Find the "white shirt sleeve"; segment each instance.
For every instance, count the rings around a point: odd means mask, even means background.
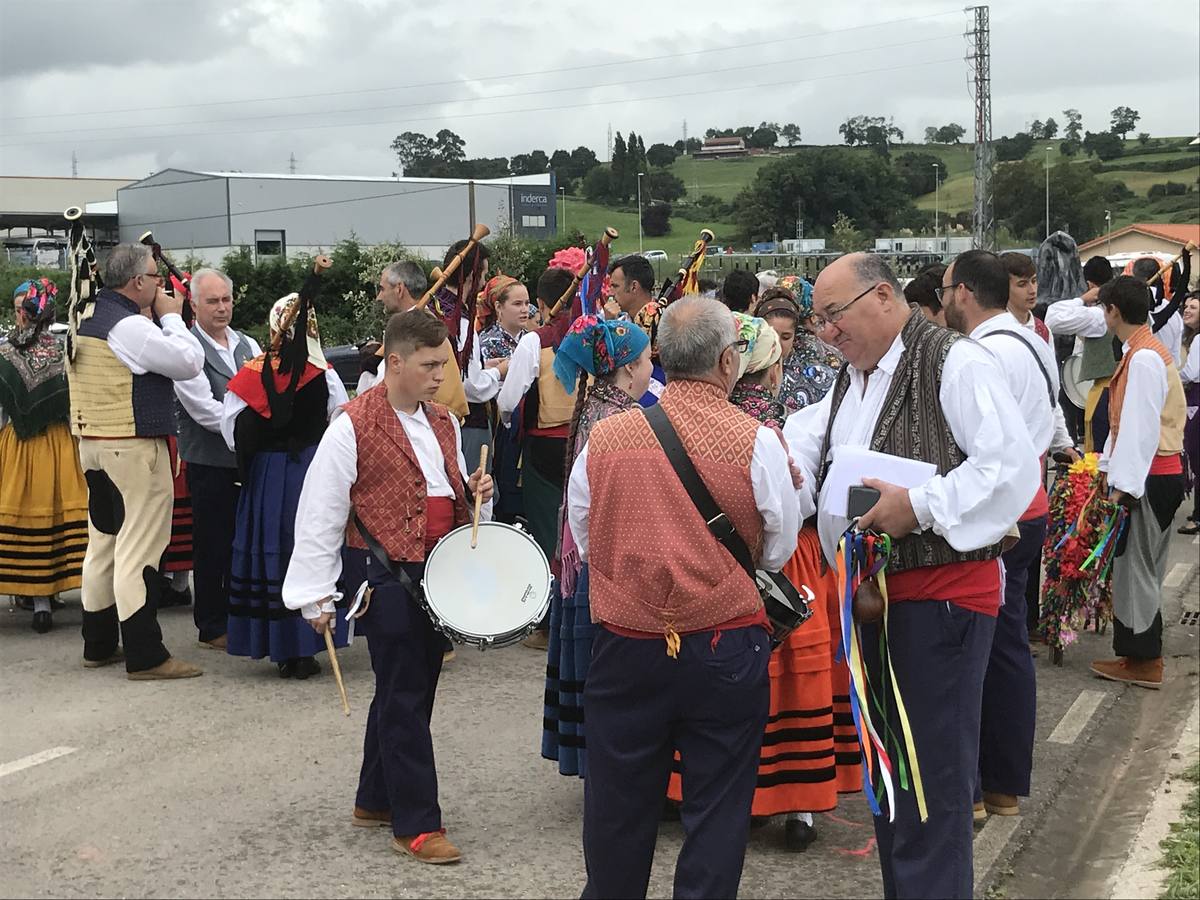
[[[305,619],[315,619],[322,610],[320,602],[336,593],[336,585],[341,572],[341,551],[351,507],[350,490],[357,477],[357,446],[352,422],[348,416],[340,416],[325,431],[306,474],[296,512],[294,547],[282,588],[282,601],[290,609],[300,609]]]
[[[467,370],[463,376],[464,395],[468,401],[474,403],[484,403],[496,397],[501,388],[500,374],[498,368],[483,366],[480,347],[477,338],[468,362]]]
[[[756,433],[750,466],[751,483],[756,505],[763,522],[763,546],[759,566],[767,571],[778,572],[796,550],[800,522],[797,494],[792,485],[787,452],[777,433],[761,425]]]
[[[235,426],[237,417],[248,405],[241,397],[231,391],[227,391],[224,397],[221,412],[219,427],[226,444],[231,451],[235,451]]]
[[[1108,473],[1109,488],[1124,491],[1137,499],[1143,495],[1148,474],[1159,444],[1161,427],[1161,416],[1168,392],[1166,366],[1155,351],[1144,349],[1136,352],[1129,361],[1124,401],[1122,405],[1119,432],[1115,445],[1111,433],[1105,447],[1102,468]]]
[[[385,362],[381,360],[378,368],[375,373],[368,371],[363,371],[360,376],[356,386],[356,395],[362,394],[378,383],[378,377],[382,370]]]
[[[954,549],[966,552],[999,542],[1027,508],[1036,492],[1040,476],[1038,460],[1022,417],[1000,371],[986,350],[969,340],[954,343],[945,361],[940,396],[942,409],[955,441],[967,454],[965,461],[944,476],[936,476],[908,493],[919,525],[945,538]]]
[[[185,381],[173,382],[176,396],[187,415],[201,427],[209,431],[219,433],[223,404],[214,397],[211,385],[204,371],[192,378]]]
[[[478,467],[478,461],[473,466],[468,467],[463,450],[461,426],[456,416],[451,415],[450,417],[454,430],[459,469],[465,479],[469,479]],[[493,516],[493,505],[495,496],[493,492],[493,498],[481,503],[480,521],[491,521]],[[468,503],[472,502],[468,494]],[[473,507],[470,511],[473,517]]]
[[[587,471],[587,463],[589,447],[586,443],[573,464],[568,483],[567,502],[567,518],[570,529],[581,558],[586,561],[588,556],[589,522],[591,500],[590,487]]]
[[[181,316],[177,314],[168,314],[162,317],[161,328],[141,314],[127,316],[116,323],[110,330],[107,342],[114,355],[136,375],[151,373],[160,374],[176,381],[192,379],[202,371],[204,363],[204,351],[198,340],[186,327]]]
[[[350,400],[344,385],[334,368],[326,368],[325,375],[328,390],[327,413],[327,420],[332,420],[335,414],[341,406]]]
[[[812,491],[816,489],[815,474],[820,471],[822,461],[820,457],[821,449],[827,428],[832,407],[832,389],[817,403],[802,408],[788,417],[783,428],[783,434],[788,446],[790,456],[801,468],[805,475],[806,485],[811,482]]]
[[[510,424],[512,414],[531,386],[539,376],[541,348],[540,338],[534,331],[523,336],[510,358],[507,374],[498,394],[497,403],[501,420],[506,427]]]
[[[1181,380],[1186,383],[1194,383],[1200,380],[1200,336],[1192,340],[1185,363],[1180,371]]]
[[[1074,442],[1066,424],[1061,402],[1057,402],[1053,411],[1054,421],[1054,431],[1049,449],[1051,453],[1074,447]]]
[[[1090,338],[1104,337],[1108,332],[1104,317],[1103,308],[1097,304],[1089,307],[1084,305],[1082,298],[1073,298],[1050,304],[1046,309],[1045,324],[1053,333]]]

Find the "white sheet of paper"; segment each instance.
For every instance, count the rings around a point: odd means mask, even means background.
[[[863,478],[875,478],[907,488],[920,486],[937,474],[937,468],[933,464],[883,453],[860,447],[843,446],[835,449],[833,459],[822,493],[825,498],[824,511],[834,516],[847,518],[848,491],[851,486],[861,485]]]

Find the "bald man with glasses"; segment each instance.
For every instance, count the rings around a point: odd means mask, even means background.
[[[905,702],[928,803],[928,821],[921,822],[914,793],[897,790],[894,823],[886,811],[875,822],[885,897],[972,897],[972,815],[983,685],[1001,594],[1000,542],[1034,497],[1039,475],[1037,458],[1021,416],[992,356],[979,345],[935,324],[907,304],[896,277],[883,260],[865,253],[839,258],[823,270],[814,287],[812,330],[847,357],[833,388],[821,401],[790,416],[783,430],[794,460],[817,475],[817,526],[828,562],[835,563],[838,542],[849,521],[830,512],[829,462],[840,447],[861,447],[934,465],[938,474],[911,490],[868,477],[862,483],[879,491],[881,497],[859,521],[860,529],[889,533],[894,543],[887,570],[889,602],[887,645],[897,687]],[[871,683],[883,683],[879,623],[861,624],[863,656]],[[895,735],[903,733],[894,704],[888,706],[887,725]]]

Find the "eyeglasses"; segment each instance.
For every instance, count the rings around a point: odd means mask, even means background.
[[[878,288],[880,282],[873,284],[851,300],[839,306],[829,308],[822,314],[813,313],[808,319],[809,326],[815,331],[820,331],[829,325],[835,324],[840,320],[847,310],[865,296]]]
[[[944,295],[947,291],[951,291],[958,286],[962,286],[974,293],[974,287],[965,282],[956,282],[950,285],[934,287],[934,293],[940,305],[945,305]]]
[[[151,273],[147,272],[139,273],[139,277],[144,277],[154,279],[157,284],[161,285],[165,283],[164,276],[156,272]]]
[[[727,345],[725,349],[732,347],[736,350],[739,355],[746,352],[749,348],[751,342],[747,339],[738,339]]]

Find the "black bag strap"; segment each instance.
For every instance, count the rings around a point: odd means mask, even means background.
[[[394,564],[381,544],[368,530],[355,510],[353,514],[353,520],[356,528],[374,557],[391,575],[397,579],[415,601],[422,596],[418,588],[402,567]]]
[[[1051,378],[1039,355],[1030,342],[1017,332],[1009,329],[998,329],[981,336],[985,338],[992,335],[1008,335],[1024,345],[1033,357],[1045,381],[1052,410],[1056,407],[1057,403]]]
[[[752,581],[756,581],[756,571],[749,549],[729,519],[721,509],[696,470],[666,413],[660,405],[656,404],[642,410],[677,476],[714,537],[746,572]]]

